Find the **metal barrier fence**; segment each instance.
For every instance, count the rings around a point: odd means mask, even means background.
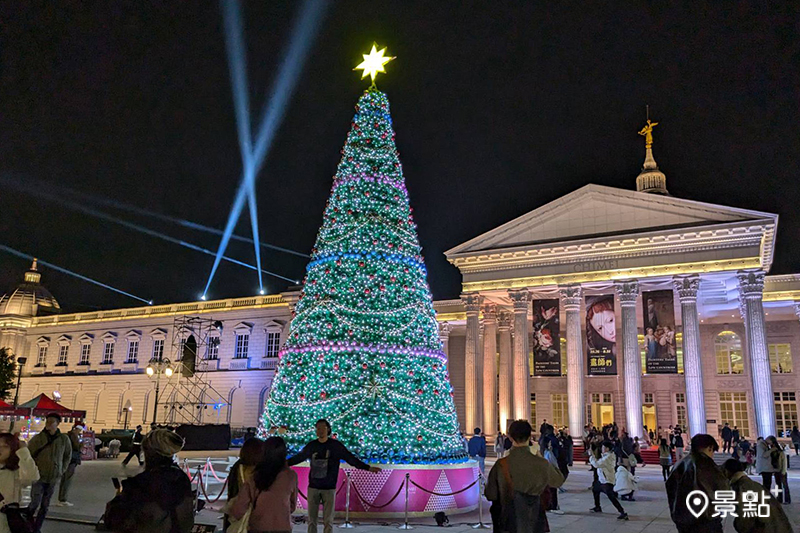
[[[397,499],[401,492],[405,489],[404,522],[397,528],[403,530],[415,529],[408,522],[409,486],[413,485],[418,489],[426,493],[441,497],[454,496],[477,486],[478,490],[479,522],[471,527],[475,529],[487,529],[491,527],[483,523],[483,500],[481,496],[485,488],[485,479],[482,472],[478,471],[478,477],[470,484],[456,491],[448,493],[442,493],[427,489],[410,479],[410,474],[406,471],[405,480],[401,482],[393,496],[387,501],[379,505],[374,502],[369,502],[360,494],[356,485],[352,483],[351,472],[345,469],[345,479],[336,490],[336,496],[344,489],[346,490],[345,521],[340,527],[347,529],[355,527],[350,521],[349,516],[350,512],[351,488],[364,507],[377,510],[387,507]],[[211,504],[218,502],[225,493],[229,478],[221,479],[215,471],[209,456],[203,465],[198,465],[193,477],[187,459],[184,459],[183,468],[190,479],[190,483],[198,485],[194,509],[198,512],[198,503],[201,491],[205,498],[205,502]],[[207,492],[210,473],[216,481],[223,483],[218,495],[212,500]],[[308,496],[298,489],[299,496],[308,502]]]

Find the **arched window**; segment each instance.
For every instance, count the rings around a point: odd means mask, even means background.
[[[718,374],[742,374],[744,369],[741,339],[737,334],[731,331],[723,331],[717,335],[715,342],[715,347],[717,371]]]

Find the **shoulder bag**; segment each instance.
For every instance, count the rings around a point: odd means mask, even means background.
[[[20,507],[19,503],[11,503],[2,507],[0,511],[6,515],[10,533],[33,533],[35,530],[35,523],[33,513],[26,507]]]

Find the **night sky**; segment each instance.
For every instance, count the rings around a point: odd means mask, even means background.
[[[656,121],[654,153],[673,196],[780,214],[774,273],[800,272],[797,253],[800,195],[800,9],[797,4],[766,8],[767,2],[696,3],[682,10],[643,2],[584,2],[582,8],[549,9],[540,2],[486,2],[492,9],[463,9],[458,2],[403,1],[389,2],[336,2],[331,5],[258,181],[261,240],[307,253],[313,245],[356,102],[366,85],[352,69],[374,40],[396,57],[377,84],[389,96],[399,151],[435,298],[458,298],[461,277],[442,252],[589,183],[632,189],[644,158],[644,141],[637,133],[645,119],[645,103]],[[241,166],[219,5],[215,2],[108,2],[96,7],[76,2],[4,1],[0,6],[0,174],[70,187],[219,228],[224,226],[240,175]],[[159,303],[195,300],[203,289],[213,258],[87,216],[0,186],[0,242]],[[299,2],[258,2],[244,4],[252,122],[256,122],[284,52]],[[43,281],[68,311],[141,305],[133,300],[44,268]],[[223,262],[208,295],[211,299],[256,294],[255,272]],[[118,212],[121,217],[214,250],[217,237]],[[263,267],[301,280],[305,259],[266,251]],[[0,252],[0,292],[20,281],[29,262]],[[253,263],[252,246],[233,243],[228,254]],[[287,283],[265,276],[269,293],[285,289]],[[244,215],[236,233],[249,235],[249,219]]]

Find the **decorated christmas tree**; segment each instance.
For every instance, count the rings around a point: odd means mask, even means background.
[[[312,255],[275,378],[266,402],[259,434],[278,429],[294,452],[315,436],[314,422],[323,417],[333,425],[333,436],[366,461],[376,463],[441,463],[466,461],[444,355],[423,260],[396,146],[388,99],[374,84],[374,76],[389,59],[374,47],[360,67],[373,76],[373,84],[359,99]]]

